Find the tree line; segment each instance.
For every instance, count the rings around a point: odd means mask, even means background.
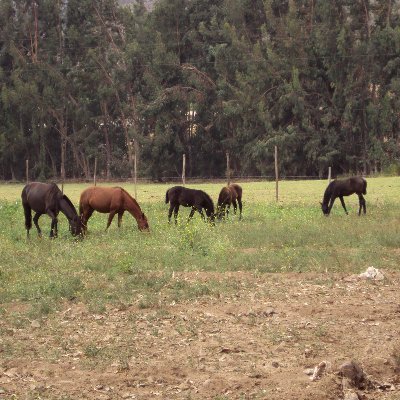
[[[149,11],[142,0],[137,0],[129,6],[122,6],[115,0],[0,0],[0,179],[17,180],[25,177],[25,160],[29,159],[31,178],[39,179],[91,178],[97,157],[98,173],[106,179],[131,176],[132,170],[132,155],[126,144],[135,141],[140,175],[157,180],[181,174],[182,155],[186,153],[186,176],[220,177],[225,173],[225,154],[229,151],[232,173],[239,176],[273,174],[274,146],[279,147],[279,169],[283,175],[325,176],[330,165],[335,174],[360,173],[399,172],[400,76],[400,3],[392,0],[158,0]]]

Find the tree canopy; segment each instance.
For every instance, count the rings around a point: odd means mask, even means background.
[[[399,172],[400,135],[400,3],[392,0],[338,0],[334,1],[304,0],[158,0],[149,11],[142,0],[137,0],[129,6],[122,6],[115,0],[0,0],[0,179],[23,179],[25,171],[25,160],[29,159],[31,177],[37,179],[74,178],[90,178],[97,157],[99,172],[105,178],[129,177],[132,169],[127,143],[134,139],[139,153],[139,172],[143,176],[159,179],[180,175],[182,155],[187,154],[187,176],[219,177],[225,172],[225,153],[229,150],[232,172],[238,176],[270,175],[273,170],[274,145],[278,145],[280,170],[285,175],[325,176],[330,165],[337,174],[358,173]]]

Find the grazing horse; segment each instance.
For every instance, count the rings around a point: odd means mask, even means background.
[[[166,195],[166,205],[169,201],[170,205],[168,216],[168,220],[170,223],[172,212],[174,212],[175,223],[177,223],[177,218],[180,205],[187,207],[192,207],[188,220],[189,221],[193,216],[196,210],[200,213],[201,217],[205,220],[203,209],[205,210],[207,216],[212,223],[214,223],[214,205],[212,200],[208,194],[201,190],[190,189],[180,186],[175,186],[167,190]]]
[[[363,195],[366,195],[367,182],[364,178],[360,177],[352,177],[344,180],[335,180],[330,183],[326,189],[324,194],[323,201],[321,205],[323,213],[327,216],[329,215],[333,205],[336,198],[339,197],[342,205],[347,215],[348,213],[342,196],[348,196],[355,193],[359,196],[359,211],[358,215],[360,215],[362,208],[365,215],[366,213],[366,203]]]
[[[128,210],[136,220],[140,231],[149,231],[149,227],[147,219],[137,202],[127,191],[120,187],[102,187],[94,186],[86,189],[81,193],[79,206],[79,210],[83,226],[84,234],[87,230],[87,222],[95,210],[101,213],[109,213],[109,215],[106,230],[108,229],[115,215],[118,214],[118,227],[120,227],[122,218],[124,212]]]
[[[81,234],[81,222],[76,210],[70,199],[65,195],[61,191],[55,183],[47,183],[33,182],[28,184],[23,188],[21,196],[25,217],[25,225],[27,232],[27,237],[29,237],[29,231],[32,226],[32,210],[36,212],[33,220],[38,232],[39,237],[41,237],[41,230],[38,223],[39,218],[43,214],[48,214],[52,219],[51,226],[50,237],[57,237],[58,231],[57,227],[58,223],[57,217],[60,210],[66,216],[69,222],[70,230],[73,236]]]
[[[239,212],[240,210],[239,219],[243,218],[242,217],[242,188],[237,184],[230,184],[230,185],[221,189],[218,199],[217,210],[217,215],[220,220],[226,215],[228,218],[229,210],[232,203],[234,210],[235,215],[237,210],[237,205],[239,205]]]

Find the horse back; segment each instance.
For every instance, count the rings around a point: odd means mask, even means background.
[[[116,197],[122,197],[122,188],[113,187],[113,188],[93,186],[86,189],[81,193],[80,198],[80,204],[79,206],[81,214],[85,210],[89,208],[97,211],[103,213],[109,213],[112,207],[112,203],[116,202]]]
[[[32,208],[36,212],[42,213],[46,213],[46,210],[50,209],[58,214],[59,208],[59,202],[62,197],[62,193],[58,187],[55,183],[51,183],[31,182],[24,187],[21,195],[23,206]]]
[[[236,184],[230,184],[229,187],[233,195],[234,200],[238,199],[241,200],[242,196],[242,187],[240,185]]]
[[[232,192],[230,187],[223,187],[220,192],[219,194],[218,201],[218,205],[220,206],[224,204],[231,204],[232,200]]]
[[[367,186],[367,181],[362,177],[352,177],[350,178],[349,179],[349,183],[352,190],[354,190],[355,193],[362,194],[366,195],[367,194],[366,190]]]

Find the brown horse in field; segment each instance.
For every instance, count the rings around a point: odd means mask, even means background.
[[[360,177],[352,177],[347,179],[341,180],[335,180],[330,183],[327,188],[326,188],[321,206],[324,215],[328,216],[330,213],[336,198],[340,199],[342,206],[346,214],[348,214],[344,201],[343,196],[348,196],[356,193],[359,198],[359,210],[358,215],[360,215],[362,210],[366,215],[366,203],[363,195],[366,195],[367,191],[367,182],[364,178]]]
[[[218,199],[217,208],[217,213],[218,219],[222,219],[226,215],[228,218],[229,210],[232,203],[234,210],[235,215],[237,210],[237,205],[239,205],[239,209],[240,213],[239,218],[240,220],[242,217],[242,189],[240,185],[236,184],[232,184],[222,188],[219,195]]]
[[[149,227],[147,219],[137,202],[127,191],[120,187],[98,187],[96,186],[85,189],[81,194],[79,208],[84,231],[86,234],[87,226],[87,222],[95,210],[101,213],[109,213],[109,215],[106,230],[108,229],[115,215],[118,214],[118,227],[120,227],[122,218],[124,212],[128,210],[136,220],[140,231],[149,231]]]

